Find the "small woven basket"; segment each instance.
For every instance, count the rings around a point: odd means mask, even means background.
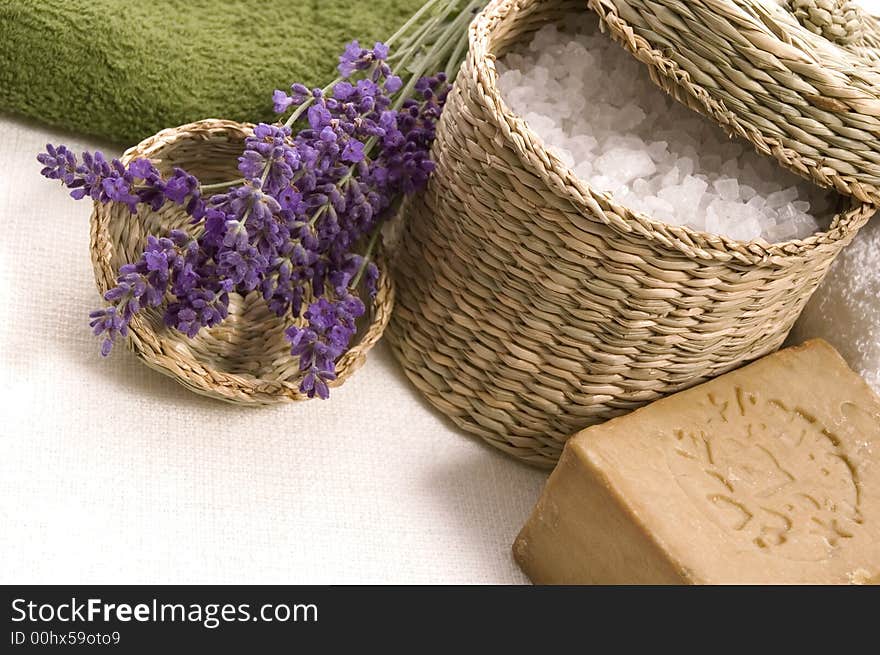
[[[836,255],[875,210],[855,198],[841,198],[840,210],[827,231],[789,243],[741,242],[659,222],[616,203],[612,197],[591,188],[545,149],[540,138],[508,108],[497,87],[495,59],[548,21],[559,21],[571,10],[584,10],[584,1],[494,0],[470,27],[470,51],[442,117],[433,153],[438,166],[425,192],[408,204],[400,246],[393,267],[399,294],[389,329],[390,341],[409,378],[432,403],[462,427],[518,458],[543,466],[553,466],[567,438],[574,432],[725,372],[777,349]],[[688,70],[638,36],[611,5],[653,8],[657,15],[642,19],[652,34],[689,28],[720,31],[727,38],[737,38],[713,20],[725,0],[698,2],[609,2],[591,2],[617,39],[626,41],[662,87],[793,169],[866,200],[879,198],[875,189],[854,163],[834,169],[826,165],[825,152],[854,160],[821,124],[786,116],[816,151],[826,138],[821,159],[760,134],[755,125],[776,129],[758,116],[751,123],[737,118],[696,83],[712,81],[701,69]],[[712,54],[696,34],[685,34],[678,39],[707,57]],[[748,78],[730,73],[718,53],[704,67],[724,70],[744,87]],[[775,96],[788,94],[784,75]],[[774,100],[766,106],[782,112],[782,101]],[[843,126],[841,133],[855,137],[856,130]]]
[[[301,379],[297,358],[290,356],[290,347],[284,336],[287,323],[269,310],[257,291],[244,296],[230,293],[229,316],[219,326],[203,330],[193,339],[163,324],[163,307],[142,310],[131,322],[127,345],[149,366],[173,378],[196,393],[233,403],[263,404],[306,399],[298,390]],[[181,166],[206,184],[232,179],[240,176],[235,165],[253,126],[224,120],[209,119],[162,131],[126,151],[122,158],[123,164],[139,157],[149,158],[164,175]],[[133,216],[124,204],[112,203],[105,205],[96,203],[91,222],[91,252],[98,288],[103,293],[114,287],[120,265],[139,259],[148,235],[162,235],[173,229],[193,230],[190,217],[177,205],[168,202],[157,212],[141,209]],[[384,262],[379,260],[380,275],[376,299],[361,326],[353,345],[337,362],[338,377],[330,386],[339,386],[364,363],[367,352],[380,338],[390,315],[393,302],[393,290]]]

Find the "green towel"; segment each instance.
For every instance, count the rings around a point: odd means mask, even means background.
[[[272,90],[285,89],[294,81],[319,86],[331,80],[338,55],[346,41],[356,38],[368,43],[389,36],[421,4],[421,0],[137,0],[0,0],[0,110],[26,115],[49,124],[131,145],[161,129],[212,116],[251,122],[272,117]]]

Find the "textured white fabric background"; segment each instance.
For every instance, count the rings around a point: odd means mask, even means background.
[[[101,145],[3,116],[0,120],[0,490],[0,583],[526,583],[509,553],[512,542],[539,494],[547,473],[527,467],[464,434],[426,404],[403,376],[384,343],[372,351],[366,365],[328,400],[249,410],[202,398],[144,366],[123,346],[103,360],[87,325],[87,313],[101,302],[94,284],[88,250],[89,203],[72,201],[58,184],[41,178],[34,156],[49,141],[90,149]]]

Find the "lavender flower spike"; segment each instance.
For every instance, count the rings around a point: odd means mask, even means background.
[[[57,147],[47,143],[46,152],[38,154],[37,159],[44,166],[40,174],[50,179],[58,179],[71,190],[70,196],[76,199],[88,198],[101,203],[119,202],[127,205],[132,213],[136,213],[138,204],[145,204],[156,212],[167,200],[185,206],[186,210],[197,219],[204,213],[204,204],[201,199],[198,180],[181,169],[175,169],[173,176],[167,180],[162,179],[157,169],[146,159],[135,159],[126,167],[117,159],[107,160],[101,152],[82,152],[81,163],[72,152],[63,145]]]
[[[311,304],[304,316],[308,321],[308,326],[303,328],[292,326],[286,332],[286,336],[290,342],[292,355],[300,357],[300,369],[305,374],[299,390],[311,397],[317,396],[325,400],[329,395],[328,383],[336,378],[335,360],[346,351],[352,338],[356,332],[356,319],[365,313],[365,306],[356,296],[348,295],[332,303],[326,298],[320,298]]]

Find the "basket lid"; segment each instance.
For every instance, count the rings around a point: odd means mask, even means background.
[[[600,16],[600,25],[647,66],[654,81],[681,102],[719,122],[729,133],[748,139],[762,153],[778,160],[785,167],[824,186],[880,206],[880,22],[849,0],[588,0],[589,6]]]

